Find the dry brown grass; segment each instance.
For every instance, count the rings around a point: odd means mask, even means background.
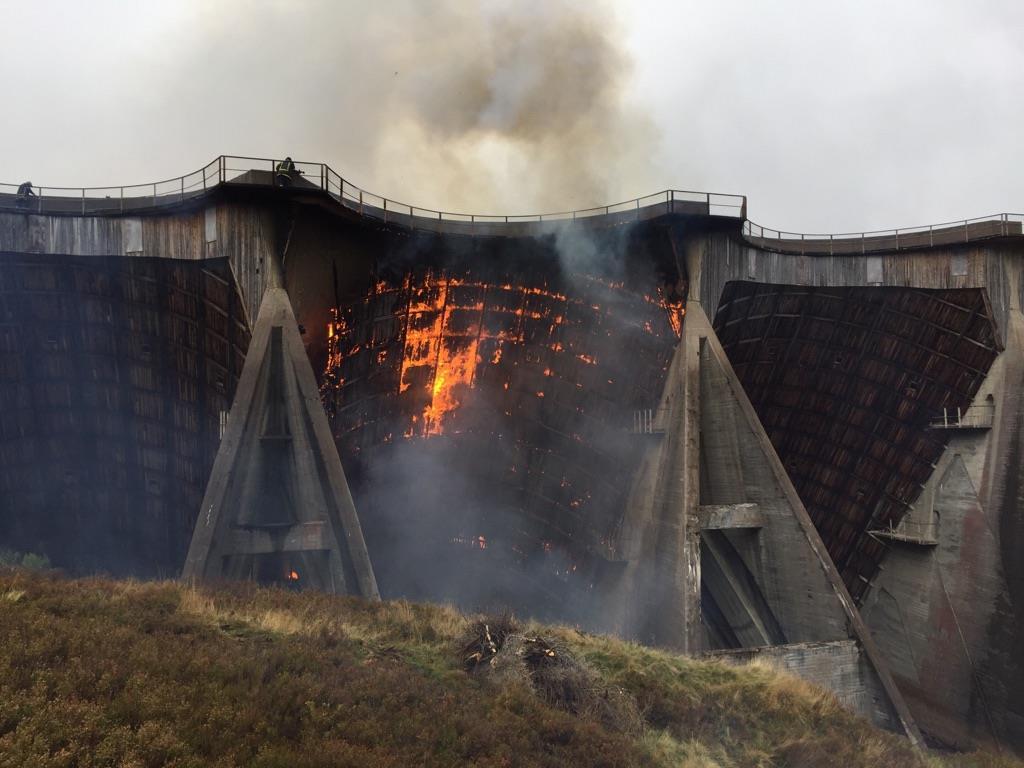
[[[62,579],[52,575],[0,569],[0,768],[31,765],[224,767],[468,765],[488,766],[685,766],[689,768],[806,768],[913,765],[916,759],[904,740],[878,730],[843,709],[832,695],[762,663],[741,667],[692,659],[570,629],[526,625],[507,643],[498,667],[509,673],[486,680],[464,672],[461,650],[474,621],[450,607],[394,602],[372,603],[311,593],[299,594],[238,584],[196,589],[175,583]],[[985,754],[932,757],[929,765],[971,768],[1023,768],[1020,762]],[[558,664],[526,664],[530,637],[557,651]],[[608,698],[618,695],[634,709],[634,725],[626,727],[609,715]]]

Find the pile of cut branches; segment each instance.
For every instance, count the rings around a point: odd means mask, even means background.
[[[467,672],[486,677],[497,682],[518,681],[528,684],[532,690],[550,705],[586,719],[594,720],[611,729],[634,734],[643,730],[643,721],[634,697],[622,689],[605,683],[583,662],[575,657],[563,644],[538,635],[525,633],[510,613],[475,621],[460,646],[462,661]]]

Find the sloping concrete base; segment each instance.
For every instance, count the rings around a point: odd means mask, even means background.
[[[708,651],[704,657],[721,659],[733,663],[763,662],[833,692],[843,706],[891,730],[898,729],[898,724],[884,717],[887,697],[862,647],[853,639],[811,643],[801,643],[729,650]]]

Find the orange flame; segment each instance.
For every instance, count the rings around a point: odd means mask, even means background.
[[[498,341],[489,361],[497,366],[503,359],[502,342],[520,342],[523,333],[519,324],[524,320],[549,320],[549,334],[554,334],[564,321],[562,313],[554,314],[550,306],[538,306],[527,299],[537,296],[559,303],[571,301],[565,295],[542,288],[510,285],[499,286],[429,273],[420,285],[413,289],[409,276],[405,286],[411,291],[400,380],[400,392],[406,392],[415,382],[415,371],[429,370],[432,379],[428,385],[429,401],[423,409],[421,427],[407,432],[407,436],[443,434],[446,418],[461,404],[465,391],[474,387],[477,365],[483,361],[480,352],[481,341]],[[470,303],[458,300],[456,288],[497,289],[507,294],[500,301],[517,320],[517,330],[489,331],[484,324],[485,305],[481,299]],[[554,375],[549,369],[544,375]],[[466,322],[467,314],[473,319]]]
[[[464,402],[467,392],[475,387],[478,367],[488,360],[491,365],[519,365],[523,360],[508,360],[510,348],[523,342],[527,334],[536,335],[536,325],[529,331],[529,321],[542,321],[548,338],[539,342],[554,354],[569,350],[572,357],[588,365],[597,366],[598,361],[568,338],[560,338],[566,319],[568,304],[587,312],[604,313],[604,309],[590,300],[576,299],[543,287],[514,285],[497,285],[430,272],[425,275],[409,274],[400,287],[380,280],[371,288],[371,296],[394,292],[406,295],[398,393],[416,397],[419,406],[403,436],[408,438],[443,434],[450,415]],[[334,309],[327,325],[327,362],[323,389],[342,385],[341,363],[364,348],[378,367],[387,366],[390,355],[382,344],[390,343],[390,339],[362,339],[354,345],[349,321]],[[669,299],[661,288],[656,297],[642,296],[643,300],[664,310],[673,333],[680,337],[685,306],[681,299]],[[492,313],[503,314],[508,321],[497,331],[484,318]],[[527,357],[525,363],[549,363],[542,370],[545,377],[555,376],[553,361]],[[623,289],[625,285],[595,279],[591,281],[608,289]],[[648,334],[658,334],[646,320],[642,327]],[[569,379],[578,389],[584,385],[573,377]],[[507,376],[502,389],[510,390]],[[535,396],[543,398],[546,394],[538,389]]]

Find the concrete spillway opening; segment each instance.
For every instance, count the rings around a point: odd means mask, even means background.
[[[761,284],[739,281],[726,284],[714,322],[715,330],[774,447],[855,600],[865,595],[887,545],[873,532],[895,529],[917,498],[946,444],[949,430],[941,428],[972,416],[982,426],[986,403],[974,404],[974,398],[1001,346],[984,289],[921,289],[882,287],[820,287]]]
[[[383,595],[454,601],[467,607],[510,606],[522,613],[587,623],[604,585],[615,582],[622,568],[616,542],[643,435],[632,434],[634,414],[657,404],[679,335],[684,309],[674,264],[665,273],[644,259],[642,246],[626,242],[577,269],[566,269],[566,244],[534,240],[516,245],[517,261],[473,251],[470,259],[395,264],[381,270],[362,295],[332,310],[327,329],[327,357],[321,388]],[[522,260],[521,253],[537,252],[540,258]]]

